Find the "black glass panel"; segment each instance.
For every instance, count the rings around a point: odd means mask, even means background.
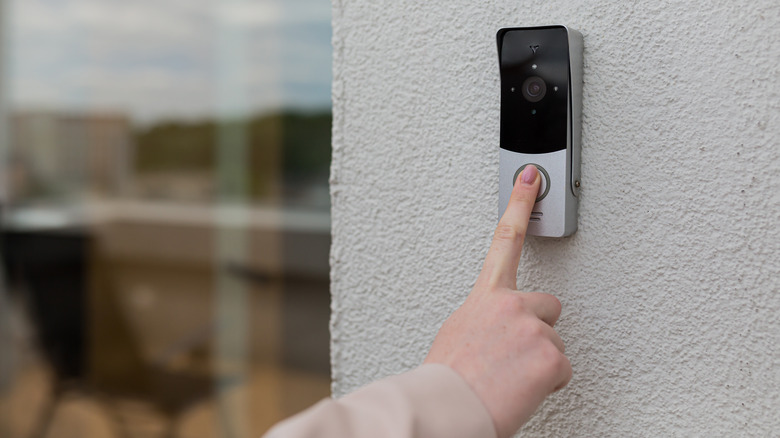
[[[522,29],[502,29],[498,35],[498,44],[501,75],[501,102],[500,147],[517,152],[534,154],[558,151],[566,148],[567,124],[567,107],[569,88],[568,37],[565,27]]]

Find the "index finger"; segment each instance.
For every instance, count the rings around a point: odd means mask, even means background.
[[[516,179],[507,207],[496,229],[491,246],[486,258],[480,277],[484,277],[488,284],[516,289],[516,277],[524,240],[530,217],[539,189],[541,178],[535,166],[529,164]]]

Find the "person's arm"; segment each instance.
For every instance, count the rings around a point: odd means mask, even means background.
[[[564,353],[563,342],[553,328],[561,312],[561,303],[551,295],[539,293],[521,293],[516,290],[516,277],[525,234],[540,182],[537,168],[528,165],[517,180],[504,216],[500,220],[482,270],[473,289],[462,306],[445,321],[436,337],[423,366],[411,372],[379,381],[338,400],[326,400],[273,428],[265,438],[355,438],[360,437],[383,438],[507,438],[526,422],[548,395],[566,385],[571,378],[572,368]]]

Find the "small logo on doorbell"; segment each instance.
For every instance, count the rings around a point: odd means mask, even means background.
[[[540,46],[538,45],[533,45],[529,46],[533,52],[535,55]]]

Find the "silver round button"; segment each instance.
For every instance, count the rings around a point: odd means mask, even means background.
[[[535,202],[539,202],[546,197],[549,191],[550,182],[548,173],[543,167],[537,164],[533,163],[527,163],[519,168],[515,173],[513,179],[513,185],[519,175],[526,166],[530,164],[535,166],[538,170],[542,176],[539,191]]]

